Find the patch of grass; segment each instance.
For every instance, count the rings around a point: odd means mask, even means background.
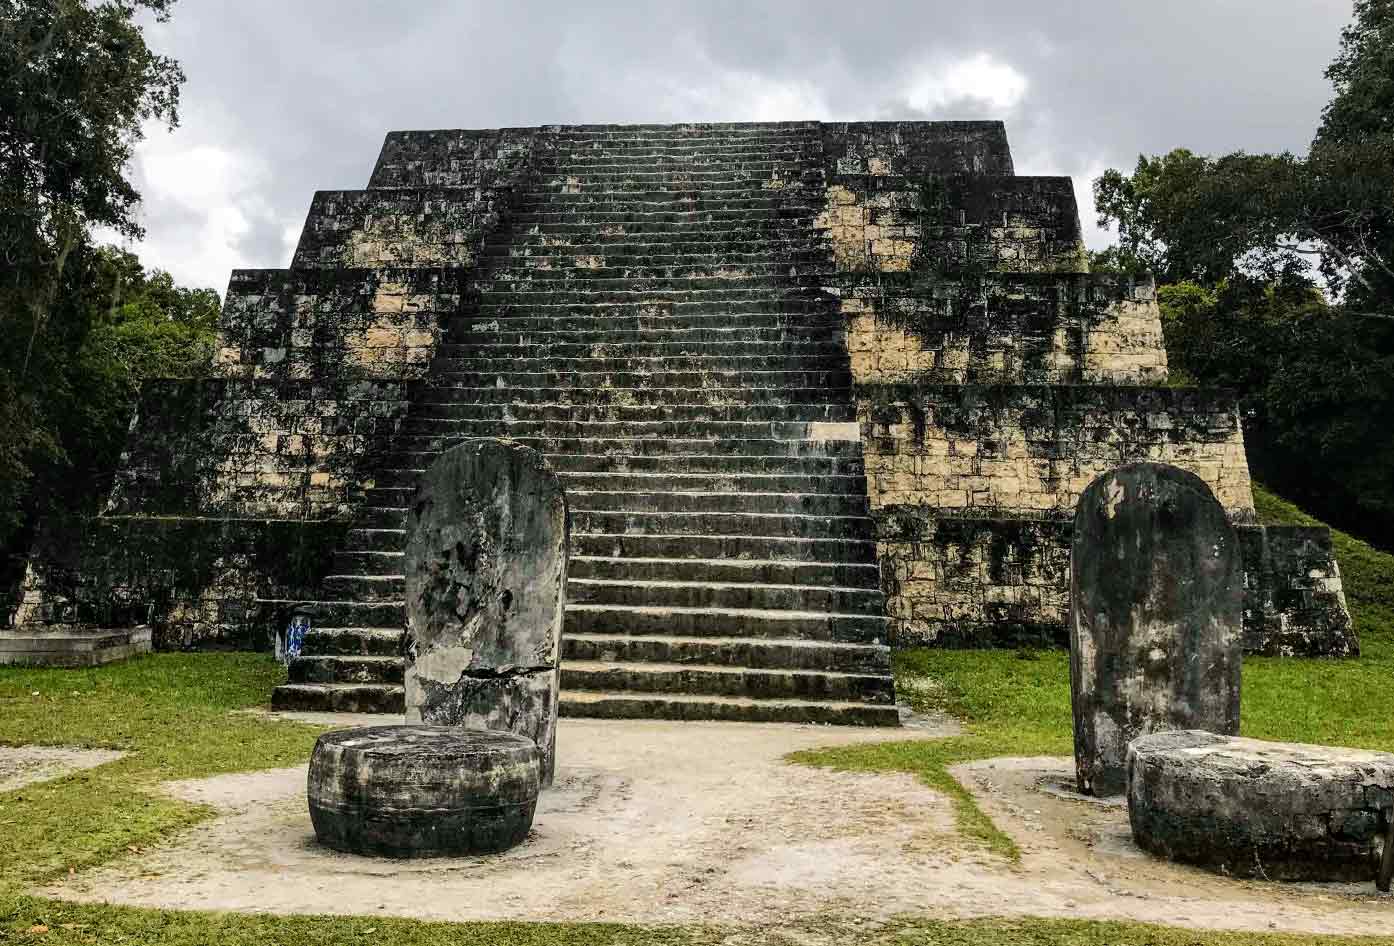
[[[708,928],[536,923],[432,923],[386,918],[304,916],[279,917],[73,904],[27,896],[23,890],[67,872],[101,863],[210,816],[209,810],[163,797],[154,788],[159,781],[303,763],[320,729],[233,712],[265,704],[284,672],[269,657],[243,654],[161,654],[91,671],[0,670],[0,744],[78,745],[126,750],[127,757],[85,772],[0,795],[0,943],[123,943],[169,946],[268,944],[477,944],[481,946],[596,946],[603,944],[702,945],[728,941],[733,931]],[[796,761],[853,770],[911,772],[952,799],[964,835],[1011,860],[1020,854],[947,771],[955,763],[1002,755],[1067,755],[1071,750],[1068,661],[1064,652],[914,650],[897,654],[894,671],[919,710],[951,712],[966,722],[963,736],[796,753]],[[1347,593],[1364,639],[1360,661],[1250,660],[1245,664],[1244,731],[1267,738],[1299,739],[1394,749],[1394,619],[1394,558],[1336,532]],[[873,929],[763,929],[735,934],[741,943],[864,942],[900,946],[1031,944],[1038,946],[1134,946],[1354,944],[1389,940],[1201,932],[1134,924],[1025,919],[960,922],[907,921]],[[1258,490],[1261,512],[1271,521],[1300,521],[1301,512]]]
[[[1068,755],[1073,752],[1068,655],[1063,651],[1018,652],[915,649],[897,653],[894,662],[898,693],[910,696],[912,708],[922,712],[946,712],[964,721],[967,732],[963,737],[921,742],[876,744],[794,753],[791,761],[846,770],[910,772],[953,799],[962,834],[1013,861],[1020,857],[1013,843],[979,809],[971,796],[946,770],[956,763],[997,756]],[[1351,660],[1249,657],[1243,662],[1242,733],[1255,738],[1340,745],[1394,751],[1394,618],[1394,557],[1335,529],[1331,533],[1348,600],[1362,644],[1362,657]],[[1317,520],[1258,486],[1254,497],[1262,521],[1274,524],[1322,525]]]
[[[205,655],[159,654],[108,667],[85,670],[4,669],[0,674],[0,744],[63,745],[121,749],[130,753],[124,759],[58,779],[0,794],[0,849],[21,854],[0,859],[0,894],[11,893],[63,873],[100,863],[209,816],[205,809],[158,795],[152,788],[159,781],[297,764],[307,759],[319,729],[229,712],[236,709],[266,705],[271,687],[284,678],[282,669],[269,656],[242,654]]]

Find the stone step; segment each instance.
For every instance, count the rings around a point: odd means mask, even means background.
[[[545,454],[614,459],[619,457],[680,456],[711,458],[740,456],[767,457],[861,458],[861,441],[763,438],[654,438],[539,436],[519,434],[510,439]],[[439,453],[471,437],[404,433],[398,436],[398,457],[420,461],[409,464],[411,468],[425,469]]]
[[[634,420],[621,421],[560,419],[550,420],[529,420],[498,417],[486,419],[465,419],[428,416],[410,416],[403,421],[398,442],[405,445],[414,443],[413,436],[461,438],[482,437],[504,437],[515,439],[631,440],[700,441],[756,440],[760,441],[859,440],[859,429],[855,422],[753,421],[730,420],[708,421]]]
[[[681,580],[596,579],[572,576],[568,580],[567,605],[619,605],[627,607],[821,612],[881,616],[885,600],[876,584],[864,588],[810,585],[719,582],[708,579],[708,572],[698,567],[688,567]],[[397,613],[394,606],[401,606],[405,590],[405,576],[368,576],[340,575],[327,578],[322,586],[324,594],[338,596],[335,608],[321,601],[315,607],[311,622],[328,622],[325,627],[342,626],[343,620],[389,620]]]
[[[871,564],[877,562],[875,542],[866,539],[774,536],[639,534],[621,535],[598,533],[572,532],[572,554],[593,557],[624,558],[769,560],[815,562],[860,563]]]
[[[803,186],[824,184],[825,175],[815,170],[800,170],[783,164],[767,164],[757,169],[716,165],[689,168],[643,169],[631,164],[627,173],[619,171],[601,172],[592,169],[596,162],[588,160],[584,173],[571,173],[557,166],[542,174],[529,190],[530,195],[553,193],[583,194],[589,192],[666,194],[716,191],[780,193]],[[575,172],[579,169],[574,166],[569,171]]]
[[[511,326],[496,326],[482,331],[453,326],[446,341],[438,349],[443,355],[455,356],[473,348],[482,356],[496,356],[496,349],[524,347],[552,352],[573,348],[593,351],[601,347],[606,351],[618,350],[621,355],[683,350],[700,352],[703,346],[748,347],[751,354],[823,348],[846,355],[846,344],[843,326],[824,322],[793,326],[604,329],[592,332],[545,329],[522,330]]]
[[[756,238],[732,239],[729,233],[718,239],[702,240],[695,236],[690,239],[659,238],[651,234],[629,233],[620,228],[609,232],[578,233],[573,237],[537,232],[485,239],[483,255],[491,261],[502,259],[554,258],[604,258],[611,265],[623,265],[628,259],[683,262],[686,258],[696,262],[708,259],[751,260],[796,259],[801,257],[824,258],[830,254],[828,244],[814,232],[765,233]]]
[[[745,513],[848,517],[865,517],[869,514],[865,495],[767,492],[750,493],[733,491],[699,492],[656,491],[648,492],[575,489],[567,482],[567,500],[571,511],[594,510],[707,514],[712,513],[730,514]]]
[[[302,653],[309,655],[332,656],[371,656],[401,660],[402,639],[404,631],[403,627],[351,627],[321,628],[313,625],[305,636]]]
[[[705,369],[639,371],[613,370],[588,371],[556,370],[530,372],[508,371],[440,371],[432,377],[434,390],[448,387],[547,388],[726,388],[739,387],[773,389],[804,388],[849,388],[851,383],[851,371],[844,367],[823,369],[761,369],[739,370]]]
[[[560,714],[565,717],[625,719],[654,719],[798,723],[840,725],[895,726],[899,724],[898,712],[894,706],[823,701],[771,700],[679,694],[644,694],[571,691],[561,694]]]
[[[837,585],[858,588],[876,588],[879,580],[879,569],[875,563],[724,559],[660,558],[649,559],[575,555],[570,557],[569,576],[577,579],[651,581],[689,581],[784,585]],[[324,596],[328,599],[400,599],[404,591],[404,558],[402,552],[355,552],[341,551],[335,554],[334,567],[337,573],[324,579]]]
[[[375,551],[382,552],[393,551],[400,552],[404,547],[405,535],[402,529],[351,528],[347,531],[343,548],[347,551]]]
[[[339,655],[314,655],[300,657],[292,661],[288,669],[288,681],[292,684],[404,684],[405,661],[399,656]]]
[[[764,457],[740,456],[598,456],[567,454],[545,454],[546,461],[557,473],[674,474],[697,475],[727,475],[864,476],[864,463],[860,457],[839,458],[770,456]],[[430,453],[400,453],[392,458],[387,465],[375,473],[374,485],[390,488],[415,485],[420,474],[440,454]]]
[[[672,608],[756,611],[824,612],[835,614],[859,614],[880,617],[884,614],[884,598],[879,588],[853,588],[830,586],[721,583],[703,580],[694,574],[687,581],[653,581],[589,579],[569,576],[567,592],[568,609],[574,605],[614,605],[639,608]]]
[[[510,214],[510,223],[521,228],[539,227],[550,232],[550,227],[557,226],[564,232],[567,228],[621,225],[628,232],[755,231],[777,227],[789,228],[791,220],[806,220],[819,211],[811,206],[770,200],[764,204],[684,209],[656,204],[641,210],[590,204],[553,206],[542,204],[522,207]]]
[[[656,386],[634,388],[608,387],[603,388],[543,387],[539,388],[453,385],[449,387],[434,385],[422,397],[427,403],[449,405],[539,405],[646,407],[715,407],[736,409],[753,405],[781,406],[829,401],[838,407],[850,404],[851,391],[849,386],[795,387],[784,389],[740,387],[667,388]]]
[[[675,213],[689,214],[716,211],[782,211],[796,200],[795,188],[777,192],[746,186],[729,190],[701,189],[642,191],[593,190],[577,192],[554,191],[520,195],[510,210],[524,219],[531,214],[603,212],[607,214],[623,214],[627,217]],[[798,190],[799,207],[806,207],[814,195]]]
[[[365,506],[360,507],[355,514],[354,523],[358,527],[373,529],[400,529],[405,527],[406,509],[405,505],[385,507]]]
[[[614,661],[565,661],[562,666],[562,685],[564,692],[578,690],[635,693],[672,693],[771,699],[793,699],[884,704],[894,704],[892,679],[887,675],[798,670],[760,669],[711,665],[629,663]]]
[[[523,284],[511,286],[484,285],[478,295],[481,309],[492,304],[499,305],[537,307],[553,305],[598,305],[631,303],[645,305],[719,303],[725,302],[762,303],[782,306],[786,303],[806,301],[831,301],[831,297],[824,295],[819,281],[810,281],[807,286],[785,288],[775,281],[747,280],[672,280],[673,285],[646,286],[634,281],[620,280],[612,287],[575,282],[550,286],[540,282],[535,289]],[[707,282],[707,286],[679,285],[684,282],[692,283]],[[754,288],[743,287],[741,283],[757,283]]]
[[[665,265],[617,264],[602,262],[597,258],[579,260],[573,265],[564,265],[555,257],[523,257],[519,258],[497,258],[489,279],[481,284],[486,288],[535,287],[546,285],[574,285],[588,287],[626,288],[633,285],[670,289],[718,287],[724,285],[763,286],[831,285],[833,277],[831,260],[819,259],[798,263],[783,258],[738,264],[721,262],[708,265],[679,263]]]
[[[855,423],[855,407],[849,403],[816,403],[745,405],[668,404],[637,405],[615,404],[421,402],[413,404],[410,421],[433,419],[460,421],[554,421],[622,423],[650,422],[688,423],[755,422],[770,423]]]
[[[375,601],[402,601],[405,593],[405,577],[400,573],[405,559],[395,558],[394,563],[399,573],[378,573],[372,574],[356,573],[326,575],[321,584],[322,595],[328,600]]]
[[[616,510],[571,509],[572,529],[585,533],[624,536],[634,535],[749,536],[796,538],[828,538],[871,539],[875,534],[874,521],[865,516],[837,516],[833,515],[729,512],[656,512]]]
[[[781,585],[840,585],[859,588],[877,588],[879,581],[879,567],[872,563],[818,562],[722,559],[644,559],[572,555],[568,567],[568,579],[652,581],[691,581]]]
[[[638,242],[664,244],[696,242],[721,242],[736,243],[781,238],[810,243],[818,239],[818,231],[803,224],[792,224],[782,210],[698,212],[684,215],[671,213],[638,215],[592,212],[583,214],[566,212],[534,213],[511,218],[511,225],[517,228],[517,244],[603,241],[612,237],[623,237],[626,243]],[[800,208],[791,208],[796,217]],[[607,216],[611,219],[593,219]]]
[[[571,717],[645,718],[895,726],[899,720],[894,706],[874,703],[787,699],[760,699],[679,694],[616,693],[575,690],[561,693],[560,715]],[[273,692],[272,709],[281,712],[314,712],[402,714],[405,708],[404,687],[391,684],[292,683],[279,686]]]
[[[563,272],[580,269],[593,272],[611,270],[623,275],[654,270],[660,275],[673,275],[672,270],[723,270],[739,268],[752,272],[802,271],[800,267],[812,267],[812,272],[828,272],[831,268],[829,251],[821,244],[774,245],[764,241],[734,248],[728,244],[693,244],[685,250],[670,244],[591,244],[589,248],[561,245],[528,244],[511,241],[505,244],[486,245],[484,256],[492,263],[525,271],[552,270]]]
[[[627,364],[636,359],[646,366],[655,360],[674,358],[736,359],[735,366],[749,365],[752,358],[835,360],[847,358],[846,346],[840,338],[788,338],[778,341],[763,341],[744,337],[713,341],[695,339],[677,340],[661,337],[621,342],[605,342],[594,340],[584,342],[512,343],[495,338],[492,342],[470,344],[452,341],[439,345],[436,354],[438,362],[458,365],[471,359],[488,360],[503,358],[527,365],[537,361],[566,360],[583,365],[590,361],[605,361]]]
[[[650,159],[668,159],[676,161],[702,161],[728,167],[739,167],[749,163],[773,163],[792,170],[801,167],[815,151],[807,137],[757,137],[745,136],[709,141],[656,138],[608,138],[578,142],[551,155],[538,155],[536,166],[540,172],[567,173],[583,173],[586,168],[598,163],[648,164]]]
[[[851,644],[826,641],[699,637],[649,636],[579,632],[563,637],[563,663],[574,661],[714,665],[755,669],[807,670],[852,673],[890,674],[890,647],[874,644]]]
[[[547,129],[550,140],[567,145],[573,152],[578,145],[630,140],[701,144],[722,143],[737,139],[747,139],[753,142],[767,142],[786,139],[793,141],[816,141],[820,132],[818,125],[810,123],[753,123],[706,123],[686,125],[643,124],[621,125],[561,126]]]
[[[591,173],[623,173],[626,169],[652,172],[666,169],[709,169],[728,175],[741,172],[767,172],[791,180],[827,172],[816,166],[811,157],[817,152],[800,142],[790,141],[761,143],[745,142],[717,143],[701,147],[660,142],[635,141],[626,146],[591,147],[553,156],[539,155],[535,165],[536,176],[529,186],[534,187],[558,177],[584,179]]]
[[[661,606],[634,606],[603,604],[573,604],[566,607],[564,634],[623,634],[654,637],[668,636],[828,641],[842,643],[883,644],[889,639],[887,618],[877,615],[830,613],[807,611]]]
[[[865,498],[865,478],[859,475],[748,474],[692,473],[631,473],[567,471],[560,473],[567,490],[589,490],[605,492],[666,492],[671,494],[700,493],[820,493],[853,496],[860,500]]]
[[[781,333],[784,338],[801,340],[805,338],[835,340],[845,338],[845,320],[822,301],[810,307],[800,302],[789,311],[773,309],[761,312],[697,311],[686,305],[676,309],[668,305],[550,308],[534,313],[525,309],[491,310],[487,313],[466,313],[451,319],[447,336],[450,342],[464,343],[463,335],[483,335],[482,341],[507,341],[508,333],[572,333],[592,342],[605,342],[622,333],[643,333],[639,340],[680,340],[703,333],[730,333],[733,338]]]
[[[292,683],[275,687],[272,696],[272,710],[280,712],[375,713],[401,714],[405,712],[404,688],[400,685],[380,683],[372,684],[322,683]]]
[[[771,474],[740,476],[713,474],[612,473],[560,472],[569,495],[579,495],[579,491],[622,494],[631,493],[647,493],[667,496],[714,495],[816,494],[848,498],[860,504],[865,504],[865,482],[862,476],[812,476]],[[369,487],[365,492],[365,502],[372,507],[406,507],[411,501],[415,488],[415,478],[405,485]],[[716,498],[700,498],[697,502],[716,504]],[[866,509],[863,505],[848,508]],[[682,498],[673,503],[684,503]]]
[[[628,327],[627,319],[643,319],[658,327],[695,327],[756,325],[766,327],[789,323],[832,322],[837,316],[836,304],[831,297],[811,291],[792,296],[767,293],[764,297],[727,300],[719,300],[709,297],[624,299],[610,302],[599,300],[543,303],[538,301],[508,300],[481,301],[461,309],[454,321],[467,325],[518,318],[527,319],[552,318],[599,321],[598,326]],[[658,319],[673,320],[659,323]]]
[[[603,355],[596,357],[555,356],[540,349],[533,349],[535,357],[507,357],[488,355],[473,358],[440,356],[431,365],[432,376],[452,377],[460,374],[494,373],[507,376],[569,372],[584,374],[613,373],[636,375],[655,372],[714,371],[742,374],[775,371],[835,371],[846,366],[848,361],[846,353],[826,350],[820,353],[743,355],[729,353],[683,355],[675,353],[651,356],[615,356]]]
[[[332,572],[337,575],[357,575],[370,576],[399,575],[404,572],[403,553],[401,549],[370,551],[341,548],[335,551],[332,561]],[[337,595],[326,594],[327,599]]]

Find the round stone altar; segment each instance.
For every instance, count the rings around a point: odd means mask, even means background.
[[[312,824],[321,844],[349,853],[402,858],[472,855],[499,852],[521,843],[531,828],[540,783],[541,765],[538,747],[531,739],[512,733],[429,726],[382,726],[330,732],[318,738],[309,767],[307,791]]]
[[[1279,880],[1368,881],[1376,877],[1376,852],[1388,831],[1388,820],[1394,805],[1394,754],[1354,749],[1265,741],[1187,730],[1148,735],[1133,740],[1128,749],[1128,804],[1132,833],[1138,845],[1156,855],[1235,876]]]

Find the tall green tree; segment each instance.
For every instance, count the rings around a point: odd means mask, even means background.
[[[1340,52],[1325,73],[1335,88],[1307,156],[1234,153],[1212,158],[1180,148],[1162,156],[1141,156],[1131,176],[1110,168],[1093,183],[1100,224],[1118,226],[1118,261],[1126,267],[1149,268],[1165,283],[1191,280],[1211,285],[1240,272],[1272,279],[1319,275],[1328,289],[1355,316],[1394,320],[1394,96],[1394,0],[1356,0],[1354,22],[1343,31]]]
[[[1355,0],[1353,21],[1342,33],[1338,55],[1325,72],[1334,89],[1306,155],[1233,153],[1213,158],[1181,148],[1159,156],[1141,156],[1131,174],[1109,169],[1093,183],[1101,226],[1116,225],[1119,244],[1093,256],[1098,265],[1127,270],[1151,270],[1158,277],[1171,366],[1179,380],[1234,387],[1242,397],[1251,462],[1258,474],[1336,521],[1388,544],[1394,544],[1394,441],[1388,434],[1387,419],[1394,411],[1394,0]]]
[[[120,325],[151,324],[150,312],[178,296],[171,287],[154,287],[134,258],[95,247],[92,235],[97,226],[134,239],[143,234],[134,214],[140,197],[127,176],[128,163],[147,123],[177,126],[181,68],[147,46],[140,17],[167,20],[173,0],[0,0],[0,545],[37,507],[50,504],[100,440],[111,440],[116,420],[110,416],[127,398],[115,397],[150,359],[131,355],[133,328],[126,328],[125,355],[119,351]],[[145,299],[144,315],[126,308],[136,298]]]

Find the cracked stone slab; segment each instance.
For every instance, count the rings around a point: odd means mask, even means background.
[[[443,453],[421,477],[408,515],[405,563],[405,593],[407,614],[405,692],[407,722],[506,730],[535,739],[542,754],[543,784],[550,784],[554,770],[555,728],[559,700],[558,671],[565,597],[569,528],[567,505],[560,481],[536,451],[504,440],[471,440]]]
[[[1210,488],[1196,474],[1163,464],[1139,463],[1120,467],[1095,479],[1082,495],[1075,516],[1071,562],[1070,629],[1072,698],[1077,784],[1084,794],[1111,795],[1125,791],[1127,746],[1135,737],[1155,732],[1190,728],[1235,735],[1239,730],[1243,618],[1243,567],[1237,534]]]

